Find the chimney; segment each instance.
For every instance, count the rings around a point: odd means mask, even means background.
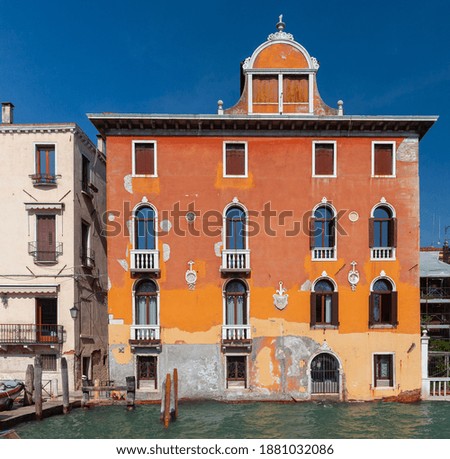
[[[14,106],[12,103],[8,102],[4,102],[3,104],[2,102],[2,123],[5,124],[13,124],[13,114]]]

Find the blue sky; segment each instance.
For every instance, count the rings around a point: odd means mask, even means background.
[[[438,244],[438,236],[443,243],[446,226],[450,225],[450,151],[449,142],[450,108],[450,3],[446,0],[431,0],[425,3],[417,0],[338,1],[268,0],[165,1],[147,0],[80,0],[69,3],[53,0],[0,0],[0,100],[14,102],[16,123],[51,122],[77,122],[92,139],[97,133],[85,116],[86,112],[215,113],[218,99],[223,99],[225,108],[233,105],[239,97],[239,64],[274,31],[279,14],[283,14],[287,29],[321,64],[318,76],[319,89],[325,102],[333,107],[342,98],[346,114],[367,115],[439,115],[440,119],[422,140],[420,154],[422,245]],[[450,226],[446,234],[450,240]]]

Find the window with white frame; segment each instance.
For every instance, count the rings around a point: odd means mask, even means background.
[[[372,176],[377,177],[395,177],[396,173],[395,150],[395,142],[372,142]]]
[[[374,207],[369,223],[369,246],[371,249],[371,260],[394,260],[396,255],[397,237],[397,221],[392,207],[386,204],[381,204]]]
[[[247,355],[227,355],[226,358],[226,378],[227,388],[231,388],[235,387],[240,388],[247,388]]]
[[[332,260],[336,260],[336,221],[334,208],[327,204],[318,206],[314,211],[310,223],[310,246],[312,253],[312,260],[321,260],[325,259]]]
[[[56,185],[56,180],[58,177],[56,174],[56,148],[54,144],[35,145],[35,173],[31,177],[35,185]]]
[[[314,177],[336,177],[336,142],[326,141],[314,141],[313,144],[313,154],[312,158],[313,174]]]
[[[380,354],[374,354],[373,359],[373,374],[374,384],[373,384],[375,388],[390,388],[394,387],[394,355],[391,353],[382,353]]]
[[[310,325],[313,327],[317,325],[320,326],[325,326],[329,325],[337,327],[339,325],[338,318],[338,293],[333,283],[328,278],[322,278],[317,280],[314,284],[310,299]]]
[[[369,300],[369,326],[372,327],[379,325],[384,325],[395,326],[398,324],[397,315],[398,305],[397,292],[394,287],[392,282],[386,278],[380,278],[374,282],[371,289]]]
[[[132,176],[140,176],[157,177],[157,150],[155,141],[132,141]]]
[[[247,143],[241,142],[225,142],[223,148],[223,176],[226,177],[244,178],[248,176],[248,160]]]

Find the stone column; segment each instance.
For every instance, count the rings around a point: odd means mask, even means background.
[[[429,342],[430,338],[427,334],[427,330],[423,330],[423,333],[421,339],[421,364],[422,382],[422,386],[421,397],[425,400],[429,398],[430,394],[430,384],[428,380],[428,354]]]

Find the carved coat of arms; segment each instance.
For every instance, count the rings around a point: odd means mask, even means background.
[[[283,287],[283,283],[281,280],[279,283],[279,289],[275,291],[278,293],[273,294],[274,304],[277,309],[282,310],[286,307],[288,303],[288,299],[289,295],[284,292],[288,291]]]

